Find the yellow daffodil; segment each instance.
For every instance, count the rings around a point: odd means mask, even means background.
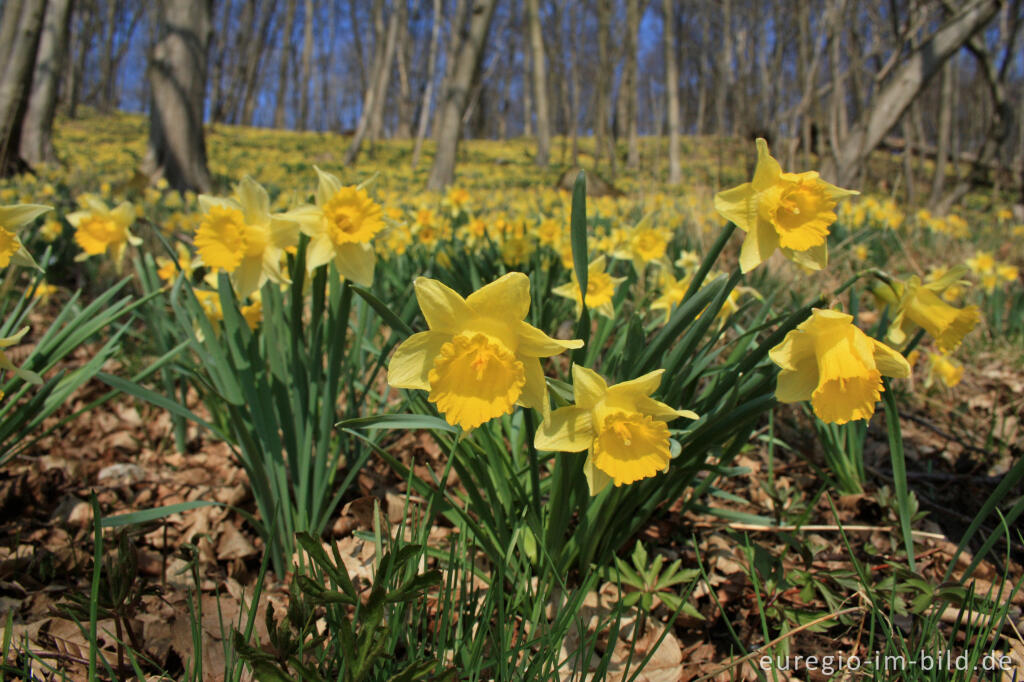
[[[782,343],[770,350],[768,355],[782,370],[778,377],[776,397],[780,402],[789,403],[810,400],[815,413],[823,422],[843,424],[852,420],[869,419],[883,390],[882,375],[899,378],[909,377],[910,366],[905,358],[894,350],[867,335],[854,325],[852,316],[837,311],[814,309],[810,318],[788,333]]]
[[[748,272],[762,263],[779,247],[790,260],[813,270],[821,270],[827,263],[827,236],[831,225],[837,219],[835,208],[839,199],[859,192],[839,188],[820,179],[817,172],[791,173],[783,172],[780,165],[769,153],[766,140],[757,138],[758,160],[752,181],[717,194],[713,203],[718,212],[747,233],[739,255],[742,272]]]
[[[692,277],[687,274],[677,280],[668,268],[663,268],[659,277],[660,282],[659,286],[661,294],[650,306],[652,310],[664,310],[665,315],[664,320],[665,324],[669,321],[672,310],[682,302],[689,287]]]
[[[928,373],[925,380],[925,386],[929,387],[937,381],[941,381],[946,387],[953,387],[960,383],[964,372],[963,365],[944,354],[929,353]]]
[[[337,177],[317,168],[318,186],[315,197],[315,206],[302,206],[281,216],[296,221],[311,240],[306,255],[306,265],[309,272],[333,261],[339,272],[344,278],[365,286],[372,285],[375,262],[372,240],[385,226],[381,207],[361,188],[343,186]]]
[[[526,275],[513,271],[464,298],[437,280],[420,277],[414,282],[417,299],[429,329],[411,336],[397,348],[388,368],[388,383],[395,388],[429,390],[428,400],[434,403],[449,423],[470,430],[493,418],[510,413],[516,404],[548,412],[548,403],[544,377],[539,358],[548,357],[583,346],[581,340],[555,340],[524,321],[530,305],[530,283]]]
[[[678,417],[697,419],[698,415],[688,410],[677,410],[649,396],[658,388],[664,370],[657,370],[635,379],[610,386],[598,373],[575,364],[572,369],[575,405],[556,409],[542,424],[535,437],[535,448],[548,451],[579,452],[588,451],[584,472],[591,495],[596,495],[611,483],[619,487],[668,470],[671,455],[667,423]]]
[[[53,219],[49,219],[44,222],[40,229],[40,234],[46,243],[52,243],[63,233],[63,226],[61,222]]]
[[[17,204],[8,206],[0,206],[0,268],[6,267],[12,263],[26,267],[33,267],[41,270],[31,255],[23,245],[18,234],[21,229],[52,208],[48,206],[32,204]]]
[[[96,196],[86,194],[78,199],[82,210],[67,215],[66,220],[76,229],[74,240],[84,252],[76,256],[76,261],[83,261],[90,257],[109,252],[117,270],[121,271],[125,250],[129,244],[137,246],[143,242],[129,232],[129,228],[136,218],[135,210],[131,203],[124,201],[112,210]]]
[[[8,348],[18,343],[30,329],[27,326],[15,334],[9,337],[0,338],[0,369],[11,372],[16,376],[29,383],[38,385],[43,383],[40,376],[34,372],[20,368],[15,367],[13,363],[2,350]]]
[[[177,265],[174,259],[162,256],[156,257],[156,263],[158,267],[157,274],[161,280],[169,282],[175,279],[177,275],[179,265],[186,278],[190,276],[198,265],[194,260],[187,246],[180,242],[176,242],[175,247],[177,259]]]
[[[960,344],[962,340],[980,321],[980,310],[974,304],[958,310],[939,297],[947,288],[957,284],[966,270],[962,265],[948,271],[945,275],[930,282],[923,283],[916,275],[905,282],[897,282],[875,289],[881,298],[895,305],[896,312],[887,336],[893,343],[902,344],[918,327],[923,328],[935,338],[941,350],[946,353],[954,351]]]
[[[270,213],[270,201],[266,190],[247,175],[236,187],[234,198],[223,198],[200,195],[199,204],[204,213],[195,235],[195,245],[203,264],[215,270],[222,270],[228,274],[239,298],[244,299],[259,289],[268,279],[276,283],[283,283],[287,281],[281,272],[280,265],[285,249],[296,244],[298,240],[298,226],[296,222]]]
[[[614,309],[612,302],[617,286],[627,278],[614,278],[605,272],[606,260],[605,255],[600,255],[588,265],[586,307],[608,318],[614,318]],[[552,292],[560,296],[574,300],[576,304],[576,317],[582,314],[583,299],[575,273],[573,272],[569,283],[553,288]]]

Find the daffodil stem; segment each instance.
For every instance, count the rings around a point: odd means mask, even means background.
[[[536,432],[533,417],[532,410],[528,409],[523,409],[526,434],[526,442],[530,468],[531,484],[532,485],[534,510],[537,520],[541,519],[541,496],[539,462],[536,449],[531,435]]]
[[[911,507],[907,483],[906,466],[901,433],[898,408],[890,383],[887,379],[883,379],[884,388],[882,396],[886,415],[887,428],[893,476],[893,484],[896,495],[900,525],[906,549],[909,568],[915,570],[913,537],[911,530]]]

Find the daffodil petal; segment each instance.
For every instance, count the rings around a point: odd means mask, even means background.
[[[414,334],[397,347],[389,363],[387,380],[390,385],[396,388],[430,390],[428,376],[435,359],[439,355],[442,345],[451,339],[450,335],[434,331],[426,331]]]
[[[751,185],[755,191],[760,191],[775,184],[779,180],[782,175],[782,170],[780,165],[777,160],[772,157],[769,152],[767,142],[764,138],[757,138],[756,143],[758,154],[758,159]]]
[[[550,413],[550,403],[548,399],[544,375],[539,358],[522,358],[526,381],[517,404],[527,407],[540,410],[545,417]]]
[[[248,224],[254,224],[265,223],[269,215],[270,209],[269,197],[265,189],[249,176],[245,176],[237,186],[235,191],[242,211]]]
[[[874,348],[873,357],[878,370],[883,375],[895,378],[905,378],[910,376],[911,372],[910,364],[904,356],[895,350],[884,344],[872,338]]]
[[[334,262],[339,272],[345,278],[363,286],[372,286],[376,257],[372,245],[368,243],[352,243],[335,246]]]
[[[519,320],[524,319],[529,311],[530,303],[530,285],[529,278],[521,272],[511,272],[506,274],[469,295],[466,299],[466,303],[472,311],[481,316],[495,316],[499,315],[504,319],[513,318]]]
[[[552,452],[579,452],[587,449],[592,445],[594,434],[591,410],[575,406],[569,406],[557,409],[550,413],[550,417],[543,422],[536,432],[534,444],[537,449]]]
[[[757,221],[757,208],[756,195],[750,183],[745,183],[740,186],[719,192],[714,196],[714,206],[718,213],[745,231],[750,231]]]
[[[591,496],[596,496],[609,486],[612,482],[612,478],[595,466],[593,462],[593,455],[591,451],[584,463],[583,469],[589,491]]]
[[[607,382],[596,372],[575,363],[572,367],[572,372],[575,402],[577,406],[589,409],[593,407],[606,396],[608,389]]]
[[[755,221],[755,227],[749,231],[742,245],[739,260],[742,272],[746,273],[752,270],[770,257],[779,246],[779,238],[771,224],[759,219]]]
[[[39,216],[49,211],[54,210],[49,206],[30,204],[17,204],[19,205],[0,206],[0,224],[10,230],[14,230],[30,222]]]
[[[430,329],[436,331],[444,331],[452,334],[457,333],[461,330],[464,321],[472,317],[472,312],[463,298],[456,292],[439,281],[423,277],[415,279],[414,285],[416,297],[423,315]]]
[[[583,347],[583,341],[579,339],[563,340],[550,337],[540,330],[525,322],[520,321],[516,328],[519,344],[517,353],[524,356],[533,357],[548,357],[559,354],[569,349],[575,349]]]
[[[335,175],[326,172],[315,166],[313,166],[318,176],[318,186],[316,192],[316,202],[317,206],[322,206],[343,187],[342,183]]]

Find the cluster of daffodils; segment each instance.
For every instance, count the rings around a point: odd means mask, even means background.
[[[22,229],[33,222],[40,216],[52,210],[49,206],[30,204],[18,204],[0,207],[0,268],[7,268],[12,265],[41,269],[22,242],[19,234]],[[27,325],[13,335],[0,338],[0,369],[10,373],[29,383],[41,384],[42,380],[37,374],[29,370],[16,366],[3,350],[18,344],[30,329]],[[4,394],[0,390],[0,398]]]
[[[783,403],[810,401],[816,416],[825,422],[840,424],[870,418],[883,390],[882,376],[909,378],[912,366],[899,352],[872,338],[856,327],[852,316],[835,310],[814,309],[810,318],[788,333],[783,341],[768,354],[780,368],[775,397]],[[758,139],[758,161],[752,181],[718,194],[715,198],[716,209],[747,233],[740,255],[740,264],[744,273],[754,269],[778,249],[791,260],[808,269],[819,270],[827,263],[826,237],[836,217],[835,208],[839,199],[856,193],[836,187],[820,179],[816,172],[786,173],[770,155],[765,140]],[[915,276],[904,282],[890,281],[875,293],[896,312],[887,337],[892,343],[902,344],[920,328],[932,334],[943,353],[951,353],[980,321],[980,311],[973,305],[959,310],[942,299],[943,292],[958,282],[966,269],[957,268],[925,284]]]
[[[535,437],[535,446],[548,451],[589,452],[584,467],[591,494],[596,495],[611,483],[625,485],[668,469],[671,445],[667,423],[678,417],[698,418],[693,412],[674,409],[650,397],[660,383],[661,370],[611,387],[598,373],[578,365],[572,366],[576,405],[551,411],[541,360],[584,345],[581,340],[556,340],[524,321],[530,307],[529,280],[525,273],[511,272],[464,298],[439,281],[421,277],[414,282],[417,299],[429,329],[413,335],[397,348],[388,368],[388,381],[393,387],[428,391],[428,398],[448,422],[469,431],[488,421],[511,412],[516,404],[541,411],[545,418]]]

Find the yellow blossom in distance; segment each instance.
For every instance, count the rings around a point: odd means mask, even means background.
[[[330,262],[334,263],[342,277],[365,286],[372,285],[376,257],[372,243],[373,238],[386,227],[380,206],[361,187],[343,186],[337,177],[314,167],[318,175],[318,185],[315,196],[315,205],[301,206],[281,216],[296,221],[311,240],[306,255],[306,268],[310,272]]]
[[[429,330],[413,334],[397,348],[388,366],[388,383],[395,388],[429,390],[428,400],[434,403],[447,421],[468,431],[491,419],[511,412],[516,404],[541,410],[546,416],[549,409],[545,381],[539,359],[582,347],[582,340],[555,340],[524,321],[530,306],[530,283],[525,273],[511,272],[464,298],[437,280],[419,277],[414,282],[416,296]]]
[[[32,204],[17,204],[8,206],[0,206],[0,268],[6,267],[12,263],[26,267],[33,267],[41,270],[20,240],[19,231],[38,217],[53,209],[48,206]]]
[[[535,435],[535,447],[541,450],[569,452],[588,451],[584,472],[591,495],[597,495],[611,483],[619,487],[668,470],[671,454],[667,423],[679,417],[698,419],[698,414],[688,410],[677,410],[649,396],[658,388],[664,370],[656,370],[633,380],[609,386],[603,377],[594,371],[579,365],[572,365],[575,405],[556,409],[542,424]]]
[[[129,244],[137,246],[143,242],[129,232],[129,228],[136,218],[135,208],[127,200],[111,210],[102,200],[93,195],[86,194],[78,199],[82,210],[67,215],[66,220],[76,229],[74,240],[83,251],[75,260],[80,261],[109,252],[117,270],[121,271],[125,250]]]
[[[964,337],[980,322],[981,314],[978,306],[970,305],[960,309],[953,307],[940,297],[946,289],[957,284],[968,269],[962,265],[950,270],[943,276],[923,284],[918,276],[913,276],[905,282],[894,282],[890,285],[879,287],[876,291],[882,299],[895,304],[895,315],[886,337],[894,343],[901,344],[918,328],[923,328],[934,337],[943,353],[950,353],[958,347]]]
[[[837,218],[835,208],[839,199],[859,192],[839,188],[820,179],[816,171],[797,173],[783,172],[777,160],[770,156],[767,143],[762,137],[756,140],[758,160],[752,181],[716,194],[714,204],[717,211],[748,234],[741,248],[740,263],[743,273],[751,271],[768,258],[779,247],[790,260],[813,270],[821,270],[827,263],[827,236],[831,225]]]
[[[783,404],[810,400],[815,414],[824,422],[843,424],[853,420],[870,419],[883,390],[882,375],[898,378],[907,378],[911,371],[908,361],[895,350],[870,337],[854,325],[852,316],[833,310],[813,309],[812,316],[786,335],[782,342],[769,351],[769,356],[782,370],[778,375],[776,399]]]
[[[247,175],[236,187],[234,198],[223,198],[206,195],[199,195],[199,204],[204,213],[195,235],[195,246],[203,264],[215,270],[222,270],[228,274],[238,297],[244,299],[260,289],[268,279],[276,283],[284,283],[288,281],[279,268],[285,249],[298,243],[298,224],[281,216],[271,214],[269,196],[264,188]]]
[[[588,281],[586,297],[586,307],[610,319],[614,317],[615,312],[612,302],[617,286],[626,279],[613,277],[605,272],[606,262],[605,256],[601,255],[594,259],[588,266]],[[583,299],[575,273],[573,271],[570,282],[559,286],[552,289],[552,293],[575,301],[576,314],[578,318],[582,313]]]

